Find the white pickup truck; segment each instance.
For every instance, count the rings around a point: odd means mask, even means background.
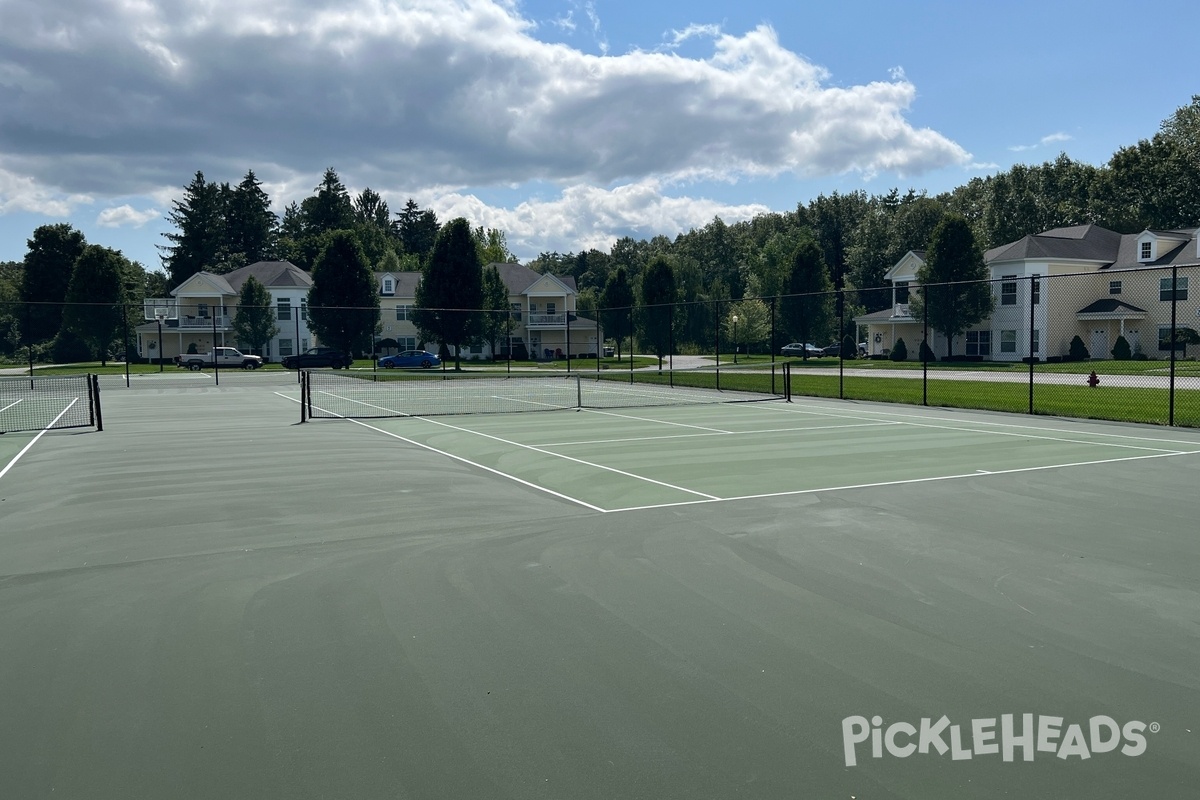
[[[217,347],[214,352],[199,354],[194,353],[174,356],[177,367],[185,367],[193,371],[214,367],[240,368],[250,370],[257,369],[263,365],[263,360],[261,356],[244,354],[235,348],[225,347]]]

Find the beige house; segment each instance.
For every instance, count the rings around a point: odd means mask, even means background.
[[[1173,310],[1175,329],[1200,329],[1200,296],[1189,285],[1192,279],[1200,280],[1200,243],[1196,228],[1122,235],[1091,224],[1051,230],[988,251],[985,255],[996,305],[992,315],[957,338],[953,352],[995,361],[1018,361],[1032,356],[1041,359],[1065,356],[1077,335],[1093,358],[1110,358],[1118,337],[1124,337],[1132,352],[1154,358],[1168,355]],[[856,318],[857,323],[867,327],[868,350],[873,354],[888,354],[903,337],[909,359],[918,359],[923,323],[910,314],[910,292],[915,291],[917,270],[925,263],[923,251],[909,251],[884,277],[892,286],[892,307]],[[944,337],[930,330],[930,345],[940,358],[947,350]]]
[[[147,298],[144,302],[144,318],[148,321],[136,328],[138,354],[148,360],[170,359],[194,347],[196,352],[206,353],[214,346],[233,346],[248,352],[259,352],[255,344],[236,341],[233,325],[241,289],[251,275],[265,286],[270,295],[279,333],[268,342],[260,354],[272,362],[308,348],[313,339],[307,323],[307,297],[313,282],[309,274],[287,261],[263,261],[220,275],[202,271],[193,275],[173,290],[169,298]],[[160,326],[156,318],[158,311],[166,317]]]
[[[575,356],[596,354],[603,337],[596,320],[578,316],[577,311],[577,292],[573,278],[538,273],[517,263],[496,263],[501,279],[509,291],[513,335],[497,343],[497,356],[507,356],[510,340],[514,357],[528,356],[537,359],[559,358],[568,353]],[[419,272],[376,273],[380,295],[381,321],[378,341],[394,340],[396,350],[425,349],[436,352],[438,343],[418,341],[419,335],[412,318],[417,286],[422,276]],[[464,349],[463,357],[481,359],[491,357],[489,344],[481,344]]]

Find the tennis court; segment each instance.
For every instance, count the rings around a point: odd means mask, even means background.
[[[691,402],[688,387],[660,389],[675,405],[593,407],[580,385],[554,386],[561,410],[398,417],[412,393],[369,382],[311,384],[306,399],[293,374],[222,377],[220,387],[158,379],[133,388],[104,387],[104,431],[48,431],[0,480],[0,698],[0,795],[27,797],[813,798],[1188,797],[1200,780],[1200,585],[1194,496],[1200,473],[1200,431],[782,396],[764,390],[750,402]],[[546,395],[497,383],[469,394],[492,403],[548,403]],[[366,403],[380,419],[335,418]],[[299,424],[302,401],[328,416]],[[1108,748],[1110,718],[1121,740]]]

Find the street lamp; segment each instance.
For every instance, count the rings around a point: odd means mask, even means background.
[[[736,331],[736,327],[738,322],[738,316],[735,314],[731,316],[733,342],[734,346],[734,363],[738,364],[738,343]]]

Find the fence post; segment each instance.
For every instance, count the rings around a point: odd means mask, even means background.
[[[121,307],[123,327],[123,357],[125,364],[125,370],[126,387],[130,388],[129,348],[128,331],[128,316],[130,312],[127,304],[122,303]]]
[[[1034,388],[1035,372],[1034,368],[1035,358],[1034,351],[1035,329],[1036,324],[1034,299],[1038,278],[1037,274],[1031,274],[1029,284],[1029,301],[1030,305],[1029,322],[1029,375],[1028,398],[1028,411],[1029,415],[1034,415]]]
[[[1168,422],[1169,426],[1174,426],[1176,367],[1177,315],[1178,299],[1179,295],[1177,282],[1178,276],[1178,265],[1172,265],[1172,277],[1171,330],[1170,353],[1169,402],[1169,409]]]
[[[922,310],[923,332],[922,344],[917,352],[922,363],[923,406],[928,406],[928,359],[926,353],[931,353],[932,349],[928,342],[928,312],[929,306],[932,301],[931,297],[933,284],[928,284],[922,288],[923,296]]]
[[[94,423],[98,432],[103,432],[103,426],[102,409],[100,395],[100,391],[99,376],[92,373],[89,377],[91,383],[90,392],[93,405],[94,419]]]
[[[219,360],[217,352],[217,317],[216,308],[214,308],[211,318],[212,320],[212,343],[211,352],[213,359],[215,385],[219,386]],[[222,310],[223,312],[223,306],[218,306]]]
[[[772,365],[772,393],[775,393],[775,372],[774,368],[776,349],[776,331],[775,327],[776,305],[777,296],[770,297],[770,358]]]
[[[837,291],[836,301],[838,317],[838,330],[839,332],[837,340],[839,357],[839,399],[844,399],[844,338],[845,334],[844,317],[844,289],[840,288]],[[857,347],[857,334],[855,337],[855,347]]]

